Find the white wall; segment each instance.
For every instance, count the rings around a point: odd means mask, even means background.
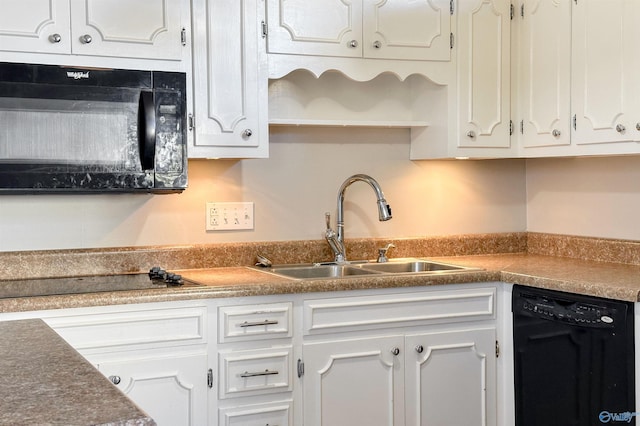
[[[527,195],[527,227],[529,231],[597,237],[640,240],[640,157],[619,157],[560,159],[537,159],[527,160],[526,169]]]
[[[393,210],[394,219],[378,223],[374,194],[366,183],[356,183],[347,189],[345,207],[346,237],[393,237],[526,231],[525,180],[525,162],[521,160],[409,162],[408,129],[272,128],[269,160],[199,160],[190,162],[189,188],[180,195],[74,195],[0,196],[0,251],[156,245],[252,241],[320,239],[324,228],[324,212],[329,211],[335,216],[337,190],[343,180],[354,173],[367,173],[379,181]],[[204,227],[205,201],[255,201],[255,231],[205,232]]]

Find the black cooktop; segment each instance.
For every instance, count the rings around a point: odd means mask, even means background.
[[[121,291],[161,289],[171,287],[194,287],[198,284],[182,280],[181,276],[169,273],[155,266],[147,273],[120,274],[114,275],[83,276],[52,278],[23,279],[0,281],[0,298],[28,297],[58,295]]]

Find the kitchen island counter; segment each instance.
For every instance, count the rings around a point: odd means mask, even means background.
[[[99,425],[155,425],[156,423],[113,385],[45,323],[40,319],[9,321],[0,322],[0,334],[2,338],[0,345],[0,398],[2,408],[0,412],[0,424]]]

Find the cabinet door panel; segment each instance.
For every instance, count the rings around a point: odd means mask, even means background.
[[[475,329],[407,336],[406,341],[406,389],[407,426],[447,425],[451,426],[496,425],[496,389],[495,328]]]
[[[637,71],[633,66],[637,52],[637,11],[636,0],[611,0],[609,1],[591,1],[579,2],[573,6],[573,98],[576,127],[574,134],[576,144],[630,141],[634,138],[635,124],[630,109],[632,98],[637,97],[638,92],[633,90],[633,81],[636,77]]]
[[[521,138],[524,147],[563,145],[569,145],[571,141],[570,116],[571,34],[571,3],[566,1],[548,0],[535,0],[524,3],[524,15],[521,19],[521,34],[519,63],[520,75],[518,98],[521,108],[522,131]]]
[[[181,2],[172,0],[71,0],[71,4],[73,53],[90,55],[178,60],[182,59],[181,30]],[[86,43],[85,36],[91,37],[91,41]]]
[[[450,4],[449,0],[364,0],[363,11],[363,57],[376,58],[418,60],[450,60],[450,41],[451,23]]]
[[[460,2],[458,13],[458,33],[457,40],[458,50],[459,130],[458,147],[493,147],[506,148],[510,147],[510,3],[504,0],[479,0]]]
[[[115,376],[119,378],[118,387],[153,418],[159,426],[198,425],[206,424],[207,412],[207,397],[206,378],[207,358],[206,353],[192,355],[159,357],[155,358],[127,359],[102,362],[98,363],[98,368],[106,377]]]
[[[268,15],[269,23],[268,48],[270,53],[285,53],[330,56],[361,57],[362,53],[361,47],[362,39],[362,0],[268,0]],[[353,40],[357,45],[352,47],[348,44]]]
[[[258,33],[262,16],[259,11],[258,0],[200,0],[193,3],[194,52],[193,58],[195,125],[194,141],[188,152],[191,158],[221,158],[268,157],[267,77],[265,41]]]
[[[351,426],[355,425],[382,426],[400,425],[404,423],[403,413],[404,387],[402,372],[402,352],[396,357],[390,352],[394,348],[402,349],[403,340],[402,336],[385,337],[305,344],[303,350],[305,365],[304,388],[304,410],[305,424],[317,426]]]
[[[2,2],[2,11],[0,15],[0,50],[28,52],[61,53],[70,53],[71,45],[69,34],[69,6],[67,0],[12,0]],[[59,41],[53,36],[60,35]]]

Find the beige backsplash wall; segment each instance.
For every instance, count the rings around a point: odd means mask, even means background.
[[[378,223],[374,194],[365,183],[356,183],[347,190],[345,206],[346,237],[400,237],[526,231],[525,162],[521,160],[475,161],[409,161],[408,129],[278,128],[272,129],[269,159],[235,161],[231,160],[190,160],[189,188],[180,195],[78,195],[0,196],[0,251],[36,250],[257,241],[304,240],[321,238],[324,227],[324,212],[329,211],[335,216],[337,190],[344,179],[353,173],[368,173],[379,181],[393,210],[394,217],[390,222]],[[205,201],[253,201],[255,205],[255,230],[234,232],[204,232]]]
[[[527,231],[536,232],[634,240],[640,240],[640,157],[636,156],[618,157],[560,159],[537,159],[527,160],[526,176],[527,188]]]

